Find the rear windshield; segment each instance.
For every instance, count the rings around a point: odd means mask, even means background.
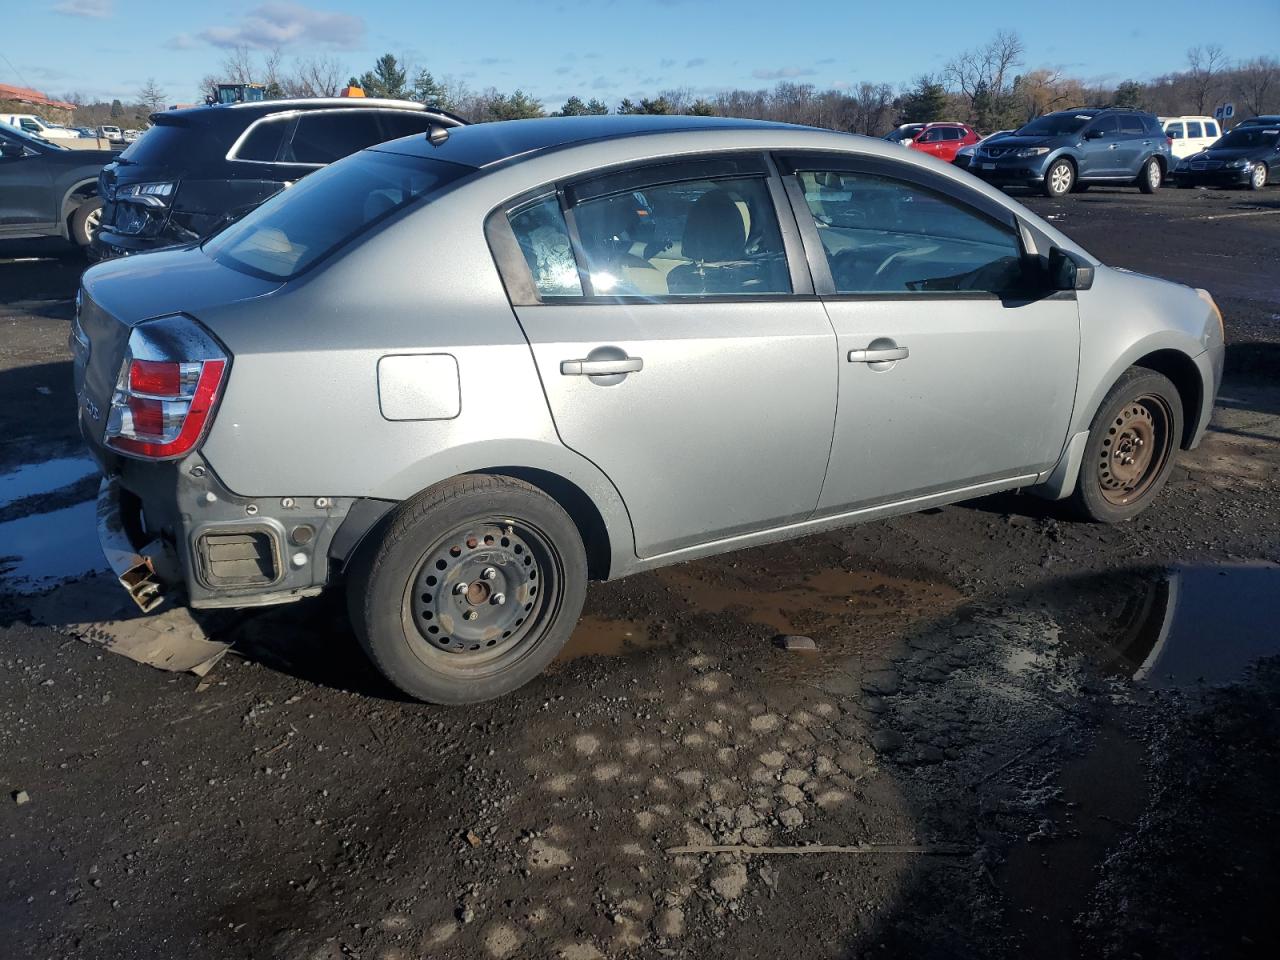
[[[1276,145],[1280,140],[1280,127],[1272,127],[1254,126],[1246,128],[1237,128],[1220,139],[1214,144],[1214,148],[1243,149],[1253,149]]]
[[[120,154],[120,159],[132,163],[151,165],[176,166],[195,162],[197,158],[207,159],[225,152],[226,146],[221,147],[203,125],[193,126],[161,123],[145,131]],[[104,127],[118,133],[118,128]]]
[[[471,172],[472,168],[439,160],[365,151],[328,166],[283,191],[205,243],[203,250],[217,262],[261,277],[284,280],[297,276],[340,246],[398,210]]]
[[[1050,114],[1032,121],[1018,130],[1016,135],[1023,136],[1037,136],[1046,137],[1070,135],[1078,132],[1093,118],[1089,115],[1069,114]]]

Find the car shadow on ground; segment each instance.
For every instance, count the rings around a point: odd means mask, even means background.
[[[70,319],[73,300],[80,276],[89,264],[83,252],[76,247],[60,240],[0,240],[0,306],[22,304],[26,313]]]

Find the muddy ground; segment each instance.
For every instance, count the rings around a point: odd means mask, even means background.
[[[7,244],[0,261],[0,929],[10,957],[125,958],[771,957],[1217,957],[1276,956],[1280,673],[1280,609],[1280,193],[1095,191],[1031,205],[1109,262],[1207,287],[1227,314],[1228,374],[1212,430],[1199,450],[1182,456],[1161,502],[1135,523],[1107,528],[1057,520],[1050,506],[1027,497],[1001,496],[594,586],[570,649],[547,675],[500,702],[454,710],[406,702],[377,678],[356,649],[339,603],[323,599],[219,623],[236,650],[203,678],[146,668],[65,633],[86,614],[72,600],[103,591],[91,522],[94,484],[77,450],[65,339],[79,260],[55,244]],[[779,632],[813,636],[817,652],[787,652],[772,643]],[[47,577],[81,578],[49,590]]]

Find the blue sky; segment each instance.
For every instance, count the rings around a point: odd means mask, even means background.
[[[1066,6],[1050,3],[812,0],[792,4],[746,0],[729,3],[698,0],[480,0],[470,3],[434,3],[421,0],[251,0],[50,0],[38,6],[13,0],[6,15],[0,81],[32,86],[54,95],[76,90],[91,98],[131,98],[148,77],[154,77],[172,102],[194,100],[201,77],[215,71],[228,46],[240,42],[263,49],[279,44],[286,57],[328,54],[359,74],[385,51],[475,88],[526,89],[554,109],[571,93],[615,102],[680,85],[704,94],[731,87],[764,88],[784,78],[829,87],[866,80],[903,84],[922,72],[936,71],[957,52],[982,43],[1000,29],[1016,29],[1026,43],[1026,67],[1055,66],[1080,77],[1115,82],[1129,77],[1141,79],[1183,67],[1187,47],[1218,42],[1232,60],[1275,52],[1280,29],[1280,0],[1236,0],[1221,19],[1201,0],[1169,0],[1157,5],[1075,0]]]

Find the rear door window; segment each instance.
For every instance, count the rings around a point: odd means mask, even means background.
[[[290,142],[281,155],[282,161],[308,164],[328,164],[383,140],[382,131],[375,112],[370,110],[332,110],[303,113],[300,117]]]
[[[1216,138],[1220,135],[1216,123],[1212,122],[1205,122],[1205,136]]]
[[[1135,137],[1144,136],[1145,132],[1141,118],[1137,115],[1131,114],[1127,114],[1120,117],[1121,135],[1127,137]]]
[[[791,293],[790,276],[776,211],[764,176],[695,179],[671,183],[631,184],[627,188],[581,200],[572,207],[592,291],[595,295],[654,297],[743,297]]]
[[[1187,134],[1188,138],[1200,138],[1204,135],[1201,122],[1196,121],[1187,121]]]
[[[583,292],[579,273],[567,227],[556,195],[552,194],[511,212],[508,217],[510,225],[528,266],[539,298],[572,296],[581,297]]]

